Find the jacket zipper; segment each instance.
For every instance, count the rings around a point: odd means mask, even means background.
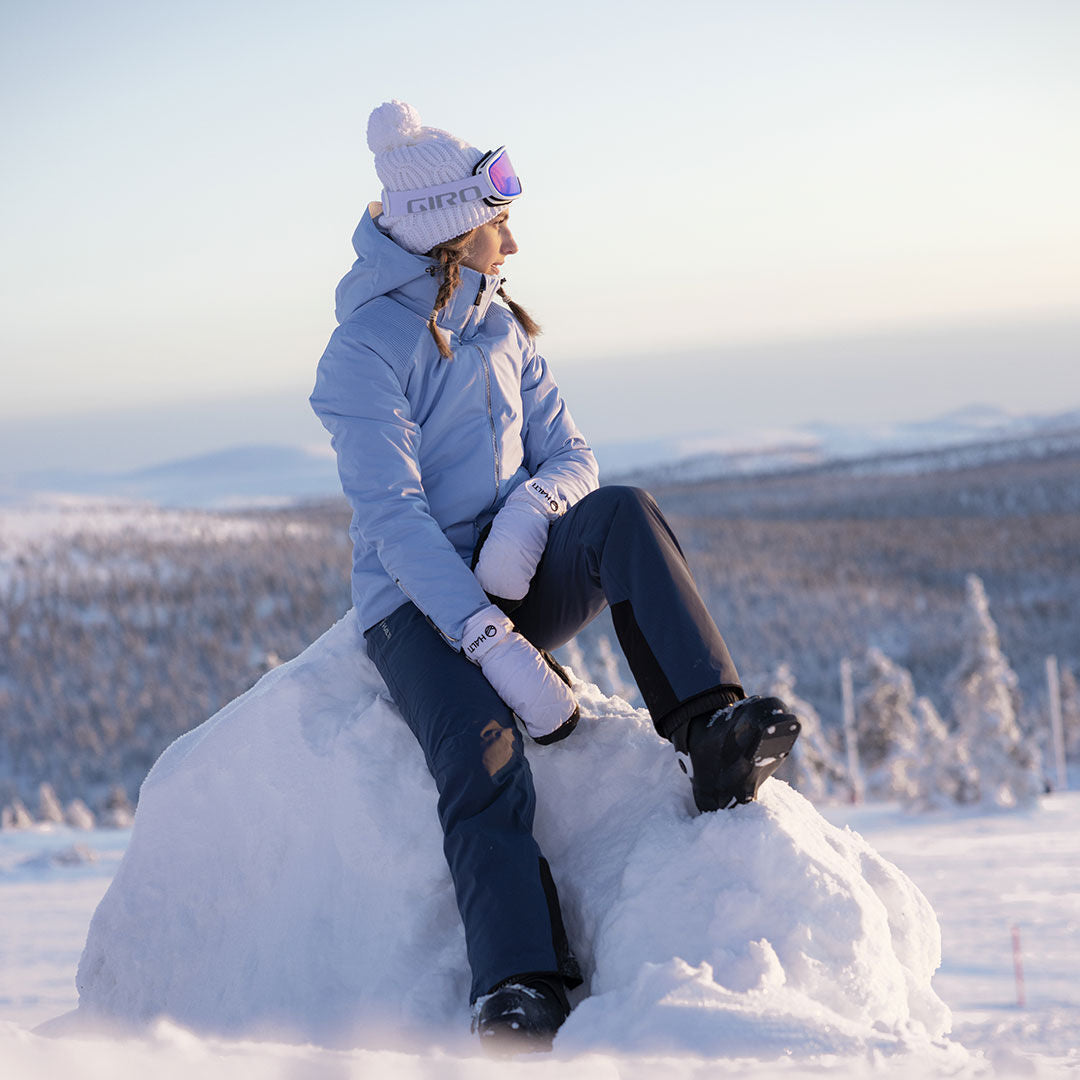
[[[477,348],[481,356],[485,378],[488,416],[491,430],[494,466],[495,495],[491,505],[495,505],[498,501],[500,485],[500,458],[496,427],[493,416],[492,403],[491,374],[488,359],[483,347],[477,344]]]

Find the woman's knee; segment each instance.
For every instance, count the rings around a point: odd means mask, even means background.
[[[653,496],[646,490],[640,487],[624,485],[614,485],[619,505],[632,510],[646,512],[650,514],[658,513],[659,509]]]
[[[486,808],[505,791],[525,785],[531,795],[531,778],[524,755],[523,740],[508,711],[505,718],[490,716],[485,720],[471,723],[463,731],[440,740],[428,762],[442,798],[452,800],[459,814],[470,816]]]
[[[642,488],[629,485],[613,485],[602,486],[586,496],[582,503],[590,503],[598,510],[605,510],[614,516],[616,514],[634,513],[651,516],[659,513],[658,506],[649,492]]]
[[[649,492],[640,487],[625,485],[611,485],[600,488],[589,497],[603,496],[598,509],[602,509],[608,530],[616,529],[621,533],[668,531],[667,523],[655,500]]]

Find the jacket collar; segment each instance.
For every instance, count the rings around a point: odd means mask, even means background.
[[[358,259],[337,288],[337,320],[342,321],[365,302],[379,295],[389,296],[426,318],[430,316],[438,290],[435,260],[408,252],[379,228],[375,220],[381,208],[374,202],[359,224],[352,240]],[[470,338],[486,315],[501,281],[498,276],[486,275],[462,266],[460,284],[436,321],[439,327],[464,340]]]
[[[501,282],[498,276],[486,275],[462,266],[460,283],[447,304],[439,313],[436,320],[437,326],[464,340],[473,336],[479,324],[485,317]],[[389,294],[427,319],[430,315],[438,292],[438,276],[426,271],[422,279],[415,279]],[[433,270],[436,265],[432,260],[425,260]]]

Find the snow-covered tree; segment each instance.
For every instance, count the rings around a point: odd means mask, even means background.
[[[619,657],[606,634],[594,632],[591,627],[589,632],[581,634],[559,648],[557,657],[562,663],[570,668],[578,679],[595,684],[606,696],[618,696],[631,703],[639,703],[640,696],[632,685],[628,685],[621,672]]]
[[[917,758],[907,770],[908,786],[899,797],[906,808],[919,811],[941,809],[977,801],[979,793],[977,772],[972,764],[965,743],[951,735],[931,701],[925,697],[919,697],[912,703],[912,712],[917,724],[919,750]]]
[[[64,813],[60,802],[51,784],[44,782],[39,785],[38,794],[38,819],[42,822],[60,824],[64,822]]]
[[[596,685],[608,696],[618,696],[626,700],[633,700],[634,693],[624,682],[620,673],[618,658],[607,635],[601,634],[596,637],[594,644],[591,669]]]
[[[557,650],[556,658],[565,666],[569,668],[577,679],[583,681],[591,681],[582,649],[576,636]]]
[[[88,830],[94,828],[95,822],[93,814],[83,800],[76,798],[69,803],[65,811],[65,822],[75,828]]]
[[[953,735],[965,743],[978,780],[978,803],[1010,808],[1027,803],[1045,789],[1037,750],[1030,739],[1024,740],[1018,725],[1019,694],[1017,677],[1003,654],[982,581],[975,574],[967,577],[967,605],[964,623],[963,656],[946,683],[946,693],[951,706]]]
[[[117,784],[111,791],[106,802],[105,812],[102,816],[102,822],[105,826],[115,828],[125,828],[130,827],[134,819],[134,810],[123,787]]]
[[[915,793],[912,772],[921,760],[920,721],[915,709],[916,695],[911,674],[874,646],[867,651],[858,682],[862,687],[855,701],[856,728],[859,756],[866,784],[866,792],[870,797],[907,799]]]
[[[33,827],[33,819],[25,805],[20,799],[16,798],[0,811],[0,828],[7,829],[20,829]]]
[[[819,715],[811,704],[795,694],[796,679],[789,665],[781,662],[773,672],[765,693],[781,698],[800,721],[801,732],[789,757],[774,774],[789,783],[807,798],[813,801],[829,797],[845,785],[845,773],[836,750],[828,743]]]

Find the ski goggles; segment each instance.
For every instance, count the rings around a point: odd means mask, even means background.
[[[522,194],[522,185],[509,159],[504,145],[485,155],[475,167],[471,177],[418,189],[391,192],[383,188],[382,195],[383,213],[390,217],[404,216],[481,201],[491,207],[508,204]]]

